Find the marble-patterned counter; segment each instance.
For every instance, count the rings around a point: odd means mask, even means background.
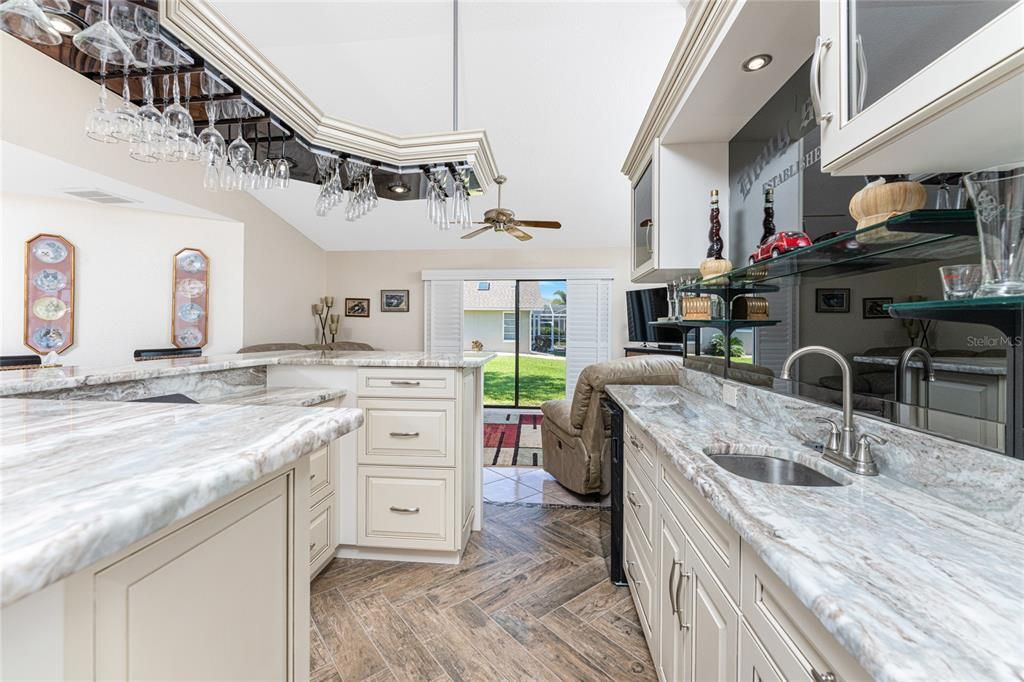
[[[877,680],[1018,680],[1024,678],[1024,585],[1019,576],[1024,563],[1024,536],[888,476],[857,477],[823,461],[766,408],[761,419],[680,386],[608,386],[606,391],[657,444],[680,471],[864,668]],[[733,475],[712,462],[705,451],[776,455],[801,461],[847,484],[841,487],[807,488],[763,484]]]
[[[339,388],[274,387],[264,387],[266,386],[225,394],[217,397],[199,401],[200,403],[234,405],[289,407],[309,407],[319,405],[325,402],[343,398],[348,394],[347,390]]]
[[[141,382],[175,377],[180,379],[194,375],[217,373],[228,373],[233,370],[257,370],[273,365],[378,367],[411,367],[468,368],[481,367],[496,356],[492,353],[428,353],[413,351],[273,351],[267,352],[144,361],[128,365],[104,368],[84,368],[73,366],[0,372],[0,396],[22,396],[40,393],[52,393],[115,384],[131,385]]]
[[[313,450],[361,426],[363,417],[361,410],[214,405],[129,404],[118,402],[0,399],[0,517],[4,522],[0,541],[0,591],[3,606],[58,581],[134,543],[292,463]]]
[[[933,370],[955,373],[1003,376],[1007,375],[1007,362],[1005,358],[973,357],[937,357],[932,360]],[[873,364],[895,368],[898,364],[899,358],[895,356],[868,356],[858,355],[853,358],[854,362],[862,364]],[[918,369],[923,369],[923,363],[917,358],[908,363],[911,368]]]

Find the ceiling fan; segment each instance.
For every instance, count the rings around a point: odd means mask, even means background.
[[[499,233],[503,232],[512,236],[521,241],[528,241],[534,237],[523,231],[521,227],[552,229],[560,229],[561,223],[557,221],[543,221],[517,220],[512,209],[501,208],[501,187],[507,180],[506,176],[500,174],[495,178],[495,182],[498,186],[498,207],[485,212],[483,221],[474,222],[486,226],[466,234],[461,239],[470,239],[491,230]]]

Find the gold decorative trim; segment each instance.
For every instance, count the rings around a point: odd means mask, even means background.
[[[326,114],[224,18],[208,0],[159,0],[161,23],[232,80],[263,103],[311,144],[370,158],[397,166],[413,166],[466,161],[472,164],[481,189],[486,189],[499,173],[485,130],[467,130],[412,136],[397,136],[332,117]]]

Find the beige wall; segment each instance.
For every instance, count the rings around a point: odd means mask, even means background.
[[[238,222],[212,220],[84,203],[80,201],[0,194],[0,269],[4,274],[0,297],[0,354],[24,354],[34,352],[23,344],[24,324],[24,242],[41,232],[58,233],[75,245],[75,336],[73,346],[60,355],[63,363],[90,366],[131,363],[133,349],[171,346],[172,255],[184,247],[201,248],[210,258],[210,313],[206,353],[234,352],[242,343],[243,229]]]
[[[86,138],[82,130],[86,112],[95,105],[99,86],[7,34],[0,33],[0,135],[4,140],[103,175],[196,206],[244,225],[244,269],[241,305],[243,312],[243,341],[247,344],[279,340],[313,341],[309,304],[324,294],[325,252],[247,193],[204,192],[200,165],[193,163],[140,164],[128,158],[126,145],[97,143]],[[115,107],[119,99],[112,96],[110,100]]]
[[[537,269],[608,268],[614,271],[612,307],[612,357],[620,357],[626,340],[625,291],[633,287],[629,282],[629,248],[575,249],[536,249],[525,243],[521,249],[457,251],[387,251],[329,252],[327,256],[327,292],[338,297],[370,297],[372,315],[368,318],[342,318],[340,338],[368,343],[378,348],[393,350],[421,350],[423,346],[423,292],[422,271],[434,269]],[[380,289],[410,289],[410,313],[380,313]]]

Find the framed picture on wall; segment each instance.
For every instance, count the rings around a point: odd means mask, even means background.
[[[816,288],[816,305],[815,309],[817,313],[850,313],[850,300],[851,290],[848,288]]]
[[[863,319],[892,319],[886,310],[886,306],[891,305],[894,299],[891,297],[878,297],[874,298],[863,298]]]
[[[370,317],[370,298],[345,298],[345,317]]]
[[[381,312],[409,312],[409,290],[381,290]]]

